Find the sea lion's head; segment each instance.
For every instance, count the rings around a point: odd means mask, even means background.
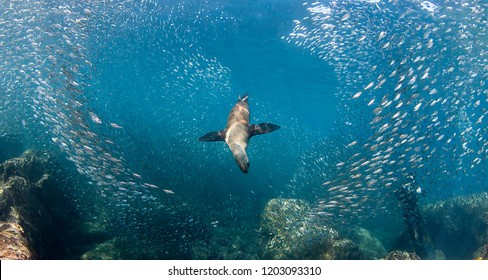
[[[247,174],[249,170],[249,160],[246,151],[241,145],[235,143],[230,146],[233,155],[235,160],[237,164],[243,173]]]

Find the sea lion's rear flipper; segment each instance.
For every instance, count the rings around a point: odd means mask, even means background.
[[[251,132],[251,137],[255,135],[268,133],[276,130],[280,128],[280,126],[274,124],[268,123],[262,123],[258,124],[255,124],[250,126]]]
[[[238,98],[238,102],[245,102],[249,99],[248,98],[247,92],[243,97],[239,96]]]
[[[213,141],[225,141],[225,130],[222,130],[218,131],[213,131],[206,134],[199,138],[199,141],[204,141],[208,142]]]

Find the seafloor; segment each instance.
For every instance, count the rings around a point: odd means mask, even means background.
[[[390,245],[383,244],[378,237],[365,227],[352,226],[347,230],[339,230],[311,214],[311,204],[305,200],[277,198],[269,200],[262,212],[259,230],[245,230],[246,224],[241,225],[239,231],[231,227],[209,227],[205,236],[189,242],[189,259],[323,259],[327,260],[346,259],[488,259],[488,206],[486,193],[470,197],[458,197],[422,206],[421,211],[425,227],[424,252],[419,252],[417,247],[411,242],[406,230],[400,233]],[[59,171],[59,165],[50,154],[37,151],[27,150],[19,157],[8,159],[0,164],[0,259],[119,259],[168,258],[168,256],[149,256],[144,254],[145,247],[136,248],[141,252],[134,254],[134,249],[128,250],[120,237],[104,231],[103,225],[84,220],[65,198],[63,191],[67,184],[73,183]],[[161,249],[168,245],[162,242]]]

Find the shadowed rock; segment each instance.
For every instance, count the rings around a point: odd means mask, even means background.
[[[434,250],[442,250],[446,259],[473,259],[474,253],[488,241],[488,195],[484,192],[479,194],[457,197],[456,198],[427,205],[422,209],[425,220],[426,228],[431,238],[431,245]],[[458,245],[463,243],[463,247]]]
[[[84,253],[81,257],[81,259],[86,260],[118,260],[122,259],[120,251],[120,247],[119,249],[116,239],[112,239],[96,245],[93,249]]]
[[[46,174],[45,165],[48,158],[29,150],[23,153],[21,157],[8,160],[0,165],[0,219],[1,223],[0,244],[0,254],[2,259],[30,259],[35,258],[41,253],[42,255],[42,249],[44,227],[52,224],[52,221],[45,208],[39,200],[37,190],[43,187],[51,178]],[[38,248],[41,252],[35,252],[34,248]]]
[[[382,243],[365,228],[361,227],[354,227],[347,232],[346,236],[358,245],[362,254],[365,259],[379,259],[385,256],[387,252]]]

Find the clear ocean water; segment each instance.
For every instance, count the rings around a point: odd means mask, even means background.
[[[415,190],[420,206],[470,195],[466,204],[487,193],[488,36],[487,1],[417,1],[348,0],[340,1],[250,0],[185,1],[141,0],[70,1],[66,0],[5,0],[0,3],[0,121],[1,161],[19,155],[25,149],[48,151],[61,163],[57,171],[64,179],[60,191],[68,213],[83,226],[102,231],[108,240],[116,240],[120,259],[212,259],[261,258],[259,244],[262,211],[273,198],[299,198],[311,204],[309,215],[338,230],[365,225],[389,249],[404,228],[402,200],[398,198],[398,189]],[[251,138],[247,151],[251,165],[248,175],[241,172],[224,142],[199,142],[198,138],[208,132],[225,128],[228,114],[239,97],[248,95],[252,123],[270,122],[280,126],[280,130]],[[46,258],[77,258],[94,246],[90,241],[74,241],[67,237],[63,245],[72,249]]]

